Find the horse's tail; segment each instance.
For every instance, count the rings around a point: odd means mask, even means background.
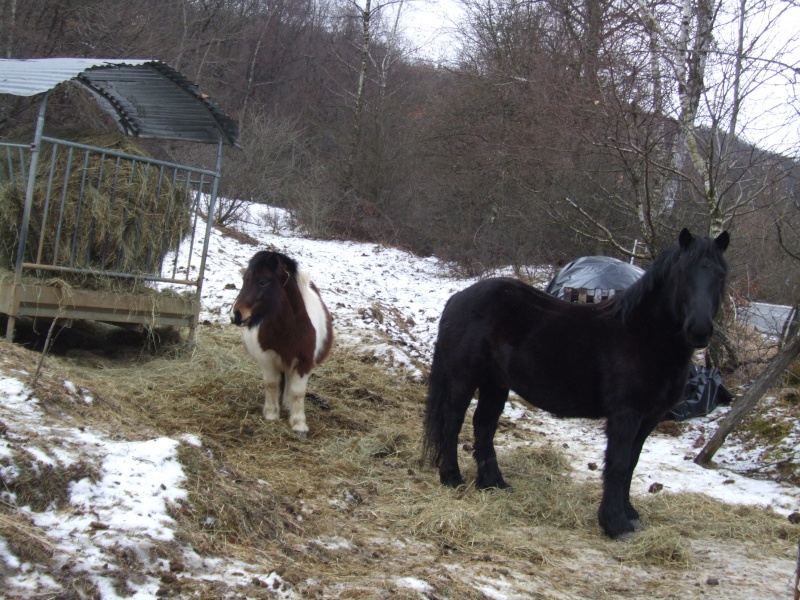
[[[422,455],[422,460],[436,466],[440,463],[442,456],[442,444],[444,437],[444,429],[446,422],[445,416],[449,394],[449,382],[447,377],[441,341],[437,340],[434,351],[429,380],[424,423],[424,433]]]

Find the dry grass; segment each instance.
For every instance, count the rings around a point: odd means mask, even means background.
[[[334,581],[347,587],[338,597],[375,597],[375,584],[360,589],[358,581],[376,580],[376,575],[425,573],[441,597],[482,597],[433,565],[447,561],[500,570],[499,564],[524,565],[555,578],[565,576],[565,567],[588,554],[606,563],[689,572],[696,567],[695,543],[746,544],[757,549],[759,556],[782,556],[800,540],[800,528],[769,511],[745,507],[732,507],[698,494],[661,494],[635,499],[647,529],[628,545],[606,540],[596,522],[600,486],[573,479],[566,458],[548,446],[498,450],[505,476],[514,487],[508,491],[479,491],[470,486],[455,490],[440,487],[435,470],[419,463],[425,386],[385,373],[382,367],[340,346],[312,376],[309,389],[331,403],[329,411],[308,402],[309,439],[297,439],[284,420],[267,424],[261,417],[262,393],[260,374],[243,351],[237,329],[213,326],[200,328],[196,350],[188,354],[162,347],[155,353],[140,353],[138,361],[117,362],[98,355],[93,362],[53,356],[47,359],[40,385],[42,401],[81,418],[89,426],[112,431],[123,438],[140,439],[155,435],[198,434],[204,446],[180,445],[179,456],[187,475],[188,502],[170,508],[179,525],[178,538],[202,554],[231,556],[251,562],[262,561],[303,591],[304,597],[326,597]],[[30,372],[37,355],[2,342],[5,360]],[[88,406],[60,397],[64,377],[90,392],[96,400]],[[418,597],[407,590],[389,585],[383,592],[388,597]],[[463,449],[461,459],[467,481],[474,477],[474,465]]]
[[[69,164],[66,149],[60,148],[55,158],[52,183],[49,178],[53,144],[43,143],[37,175],[26,260],[35,262],[38,239],[44,239],[42,262],[130,273],[153,274],[157,272],[166,253],[176,248],[190,230],[189,199],[185,185],[172,181],[170,169],[160,178],[158,168],[122,160],[117,169],[115,156],[102,158],[98,152],[91,152],[84,174],[84,151],[76,152]],[[0,266],[12,269],[25,199],[25,182],[19,177],[10,180],[4,171],[0,181]],[[148,155],[122,134],[73,134],[70,138],[81,143],[143,157]],[[66,273],[61,276],[71,285],[91,289],[107,289],[106,278],[91,275]],[[136,282],[130,280],[116,281],[115,286],[126,289]],[[49,209],[44,212],[49,185]]]

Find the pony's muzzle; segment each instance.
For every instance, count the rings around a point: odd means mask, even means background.
[[[231,316],[231,320],[232,324],[239,326],[246,326],[250,319],[250,314],[244,315],[238,310],[234,310]]]

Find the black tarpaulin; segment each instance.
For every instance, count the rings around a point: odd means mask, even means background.
[[[621,291],[636,282],[644,272],[641,268],[612,257],[604,256],[587,256],[576,259],[565,266],[551,281],[545,291],[560,298],[565,299],[565,290],[569,289],[602,290],[610,290]]]

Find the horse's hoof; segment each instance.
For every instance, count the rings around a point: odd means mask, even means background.
[[[626,531],[612,538],[616,541],[623,542],[629,542],[633,541],[636,537],[636,533],[633,531]]]
[[[441,484],[447,487],[455,489],[462,485],[466,484],[462,477],[444,477],[440,478]]]
[[[300,439],[307,439],[308,435],[308,432],[306,431],[295,431],[296,436]]]
[[[489,484],[476,483],[476,488],[486,490],[491,489],[498,489],[500,490],[511,489],[511,486],[502,479],[501,479],[493,483]]]
[[[639,519],[633,519],[630,521],[632,526],[634,527],[634,531],[643,531],[645,528]]]

